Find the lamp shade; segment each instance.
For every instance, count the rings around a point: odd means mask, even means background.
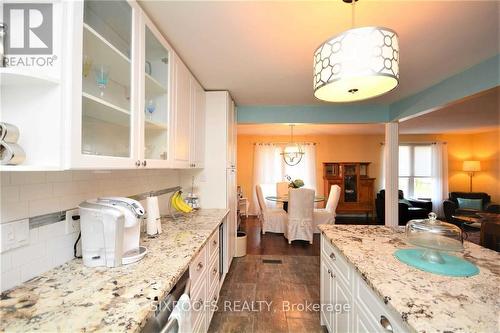
[[[470,172],[474,172],[479,171],[481,170],[480,161],[464,161],[463,164],[463,171]]]
[[[391,29],[380,27],[362,27],[348,30],[341,34],[326,41],[314,52],[314,76],[313,81],[314,95],[319,99],[332,102],[349,102],[363,100],[387,93],[399,84],[399,48],[398,35]]]

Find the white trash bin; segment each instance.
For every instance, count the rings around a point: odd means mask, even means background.
[[[246,256],[247,238],[247,236],[245,232],[239,231],[237,233],[236,246],[235,257],[241,257]]]

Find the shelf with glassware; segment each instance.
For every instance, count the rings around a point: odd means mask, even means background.
[[[87,24],[83,23],[84,35],[83,78],[82,84],[83,88],[84,105],[90,106],[88,99],[92,101],[92,105],[98,108],[88,112],[89,116],[106,121],[124,125],[130,123],[122,117],[126,114],[130,115],[130,91],[129,82],[131,64],[130,59]],[[150,75],[146,73],[145,78],[146,91],[150,92],[151,97],[162,94],[166,94],[167,88]],[[167,129],[167,124],[161,121],[156,121],[152,119],[145,119],[146,126],[151,129]],[[95,78],[95,82],[92,82],[92,74]],[[99,59],[99,64],[93,59]],[[117,119],[112,118],[117,114]],[[98,103],[103,105],[97,107]],[[95,111],[99,110],[100,114]]]
[[[168,93],[170,67],[169,63],[170,51],[168,47],[162,42],[162,37],[151,22],[145,17],[144,34],[143,60],[144,66],[144,109],[145,113],[144,122],[144,131],[143,135],[144,143],[144,158],[151,164],[155,164],[160,166],[166,162],[168,155],[168,135],[167,126],[169,119],[169,110],[170,112]],[[148,122],[152,122],[161,126],[155,128],[151,127]]]

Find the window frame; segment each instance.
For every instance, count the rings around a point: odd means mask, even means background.
[[[409,163],[408,167],[409,171],[409,175],[405,176],[401,176],[399,173],[399,166],[398,169],[398,183],[401,178],[408,178],[408,193],[404,193],[410,198],[421,199],[427,199],[432,197],[432,193],[428,193],[428,197],[424,198],[415,198],[415,192],[414,194],[415,186],[415,179],[428,179],[432,182],[433,179],[432,174],[428,176],[415,176],[415,147],[420,146],[427,146],[432,148],[432,143],[400,143],[398,149],[398,155],[399,153],[399,147],[404,146],[409,148]],[[430,161],[431,165],[432,165],[432,160]],[[432,158],[432,152],[431,154],[431,160]]]

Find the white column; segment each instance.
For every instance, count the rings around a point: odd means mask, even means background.
[[[385,225],[390,226],[398,226],[398,161],[399,149],[399,138],[398,123],[396,122],[385,123],[385,171],[384,169],[385,175]]]

